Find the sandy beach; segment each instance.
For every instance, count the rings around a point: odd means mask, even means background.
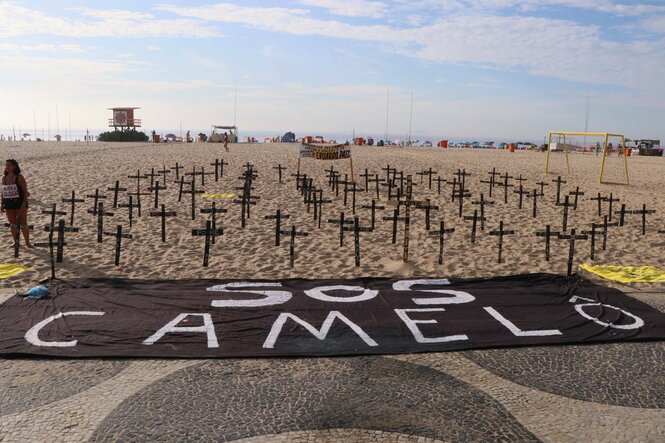
[[[4,157],[18,159],[31,191],[29,222],[37,228],[31,234],[32,242],[46,242],[49,234],[41,229],[50,222],[50,215],[40,214],[57,202],[59,210],[70,212],[68,204],[60,202],[76,191],[77,199],[96,191],[106,196],[105,209],[115,214],[104,219],[104,231],[114,231],[119,224],[135,238],[123,240],[121,266],[114,266],[115,238],[105,237],[103,243],[96,243],[97,218],[86,212],[93,207],[90,197],[76,207],[75,225],[81,232],[67,234],[63,263],[57,265],[57,277],[202,278],[347,278],[365,276],[415,276],[484,277],[536,272],[567,273],[568,241],[552,239],[552,261],[544,261],[544,239],[535,235],[549,223],[554,231],[561,231],[563,207],[556,207],[556,174],[544,174],[545,154],[531,151],[435,148],[352,147],[355,181],[364,189],[364,169],[385,179],[387,164],[413,177],[415,200],[429,200],[440,209],[431,213],[431,230],[438,229],[440,219],[457,231],[446,236],[444,265],[438,265],[438,237],[427,235],[424,210],[411,210],[409,263],[402,262],[404,223],[398,223],[397,243],[392,245],[392,223],[381,218],[393,215],[393,206],[386,206],[387,188],[382,186],[379,204],[387,208],[377,212],[376,230],[361,233],[361,267],[354,266],[353,234],[347,233],[343,247],[339,248],[339,226],[326,221],[338,217],[343,210],[347,219],[351,219],[351,193],[346,208],[343,204],[343,192],[337,198],[327,185],[326,169],[333,167],[343,175],[350,173],[348,160],[301,160],[301,172],[306,174],[332,203],[323,206],[323,222],[320,230],[296,188],[297,144],[234,144],[227,154],[220,144],[198,143],[109,143],[3,142],[0,147]],[[641,215],[627,214],[625,227],[611,227],[605,252],[597,241],[595,260],[591,261],[589,241],[576,242],[575,269],[581,263],[632,266],[648,265],[665,268],[665,235],[656,232],[665,227],[665,205],[657,192],[663,188],[665,158],[628,157],[631,186],[597,184],[600,156],[570,153],[571,173],[566,173],[563,154],[553,154],[551,168],[568,182],[562,186],[562,197],[578,188],[586,194],[579,197],[577,210],[569,209],[568,229],[589,230],[592,222],[603,223],[592,197],[613,193],[615,211],[625,202],[628,210],[655,209],[656,213],[647,217],[647,235],[641,235]],[[202,267],[204,237],[192,237],[191,230],[205,227],[206,215],[199,213],[200,208],[210,207],[213,199],[196,197],[196,220],[191,220],[191,198],[185,194],[179,203],[174,171],[167,175],[167,189],[160,192],[160,203],[178,215],[167,220],[167,242],[161,243],[160,218],[147,216],[153,209],[153,195],[143,196],[142,216],[129,227],[127,208],[112,209],[113,192],[106,190],[118,181],[131,192],[136,192],[136,180],[126,177],[173,167],[177,161],[187,173],[194,167],[212,172],[215,158],[228,162],[218,183],[208,174],[202,187],[197,176],[197,188],[212,194],[237,194],[244,163],[251,163],[258,175],[251,195],[260,196],[245,229],[241,228],[240,205],[232,203],[232,197],[213,200],[229,212],[218,215],[218,224],[225,232],[211,248],[209,268]],[[451,184],[442,183],[439,196],[436,183],[428,190],[428,178],[416,174],[430,168],[451,183],[458,168],[467,170],[466,187],[472,195],[466,199],[463,216],[471,216],[481,193],[495,204],[486,206],[485,232],[478,229],[476,243],[471,243],[471,221],[458,218],[458,201],[451,202]],[[14,259],[8,230],[0,239],[4,263],[19,263],[33,268],[1,282],[5,289],[31,286],[51,275],[47,248],[21,249],[20,259]],[[495,187],[493,197],[489,199],[488,173],[492,168],[516,178],[522,174],[525,191],[540,187],[536,182],[549,182],[538,202],[538,218],[532,218],[532,199],[525,196],[522,210],[518,210],[518,182],[512,179],[508,204],[504,203],[503,188]],[[296,265],[290,269],[288,238],[283,237],[280,247],[274,246],[274,221],[264,219],[278,209],[291,217],[283,222],[283,230],[293,225],[310,235],[296,238]],[[372,182],[369,191],[357,193],[357,212],[362,226],[370,226],[370,210],[359,208],[377,197]],[[621,181],[624,159],[614,156],[607,158],[606,180]],[[498,238],[487,233],[497,229],[502,219],[505,229],[516,230],[515,234],[504,237],[503,263],[497,263]],[[283,183],[278,183],[276,165],[285,166]],[[150,179],[141,180],[141,191],[149,194]],[[128,203],[127,193],[120,193],[119,203]],[[602,205],[603,214],[607,213],[607,202]]]

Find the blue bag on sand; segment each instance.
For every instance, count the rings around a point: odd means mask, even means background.
[[[48,290],[46,287],[42,286],[36,286],[32,288],[26,293],[25,294],[26,298],[35,299],[40,299],[47,296],[48,294]]]

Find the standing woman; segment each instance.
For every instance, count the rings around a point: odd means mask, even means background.
[[[20,216],[20,225],[27,225],[27,199],[29,195],[26,182],[21,173],[20,167],[15,159],[7,159],[5,166],[5,170],[2,182],[2,193],[1,212],[6,212],[9,223],[15,224]],[[29,230],[23,228],[22,232],[27,247],[32,248],[29,238]],[[11,228],[12,236],[15,242],[20,240],[16,228]]]

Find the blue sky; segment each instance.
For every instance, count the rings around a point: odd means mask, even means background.
[[[115,1],[110,9],[108,1],[0,1],[0,128],[34,128],[33,115],[38,129],[55,124],[55,108],[58,104],[61,128],[71,112],[73,128],[103,128],[112,106],[141,106],[138,115],[148,129],[205,129],[211,124],[231,124],[235,118],[242,134],[294,131],[300,135],[334,134],[341,138],[355,134],[383,138],[387,128],[390,138],[405,138],[409,128],[411,94],[413,90],[412,138],[495,140],[540,140],[550,130],[583,131],[589,101],[589,131],[622,133],[633,138],[665,138],[665,1],[557,0],[380,0],[204,1]]]

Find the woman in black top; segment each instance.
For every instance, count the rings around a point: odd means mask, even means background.
[[[27,199],[29,195],[25,178],[21,175],[21,171],[17,161],[13,159],[6,160],[4,175],[2,181],[2,197],[0,209],[1,212],[6,212],[9,223],[16,224],[19,219],[21,225],[27,225]],[[22,232],[27,247],[32,248],[29,238],[29,230],[23,228]],[[19,241],[17,229],[12,227],[11,230],[14,241]]]

